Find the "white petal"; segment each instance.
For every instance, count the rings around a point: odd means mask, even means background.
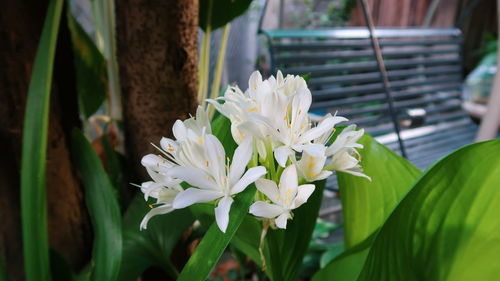
[[[280,166],[285,167],[288,157],[294,153],[289,147],[285,146],[282,146],[275,149],[274,150],[274,155],[276,160]]]
[[[321,144],[309,144],[301,146],[302,150],[306,152],[310,155],[314,157],[320,157],[325,156],[326,149],[327,149],[325,145]]]
[[[249,169],[234,186],[231,187],[231,191],[230,194],[233,195],[238,193],[242,191],[249,185],[267,173],[266,169],[262,166],[257,166],[259,167],[254,167]]]
[[[177,151],[178,149],[178,143],[173,140],[169,138],[165,138],[163,136],[160,142],[160,146],[165,152],[169,153],[173,153]]]
[[[163,182],[165,179],[165,177],[152,169],[151,167],[146,167],[146,170],[149,176],[156,182]]]
[[[298,187],[298,191],[295,200],[294,198],[293,208],[297,208],[299,207],[306,202],[315,189],[315,185],[311,184],[306,184]]]
[[[337,121],[337,117],[330,117],[323,120],[315,127],[309,130],[302,135],[299,139],[298,143],[306,143],[321,136],[330,130],[332,130]]]
[[[289,165],[283,172],[280,178],[280,182],[281,186],[280,189],[281,197],[283,198],[287,198],[287,196],[294,198],[297,192],[298,184],[298,180],[297,173],[295,165]]]
[[[355,176],[363,177],[369,180],[370,181],[371,181],[371,177],[368,176],[362,173],[360,167],[359,169],[355,169],[343,170],[341,171],[343,172],[351,174]]]
[[[306,88],[301,88],[298,92],[296,96],[294,96],[292,103],[292,118],[291,122],[294,126],[295,130],[296,129],[301,126],[304,122],[304,118],[308,117],[307,113],[308,113],[310,106],[312,102],[312,96],[310,91]]]
[[[208,112],[200,105],[199,105],[196,112],[196,121],[199,123],[201,127],[205,127],[206,128],[206,132],[207,134],[211,134],[211,129],[210,120],[208,114]]]
[[[196,188],[188,188],[177,195],[173,202],[173,209],[180,209],[192,205],[196,203],[209,202],[221,197],[225,195],[219,191],[205,190]]]
[[[282,229],[286,229],[287,224],[287,220],[292,217],[290,215],[288,212],[282,214],[275,219],[275,223],[277,227]]]
[[[143,219],[140,224],[140,229],[147,229],[147,225],[149,220],[153,217],[157,215],[164,214],[168,213],[174,210],[171,205],[162,205],[164,206],[159,206],[155,208],[154,208],[147,213]]]
[[[144,156],[143,156],[141,160],[141,164],[145,167],[153,167],[162,162],[163,158],[160,157],[154,154],[148,154]]]
[[[147,201],[149,197],[151,197],[157,199],[158,199],[159,193],[158,191],[162,188],[164,188],[162,185],[151,181],[147,182],[145,182],[141,184],[141,190],[144,194],[144,200]]]
[[[173,135],[175,136],[176,140],[181,141],[182,141],[186,140],[187,136],[187,129],[184,124],[181,120],[176,120],[172,128]]]
[[[327,178],[333,174],[333,172],[329,171],[323,171],[319,173],[313,180],[313,181],[317,181],[322,180]]]
[[[271,204],[266,202],[261,201],[257,201],[251,205],[249,211],[252,215],[260,217],[269,218],[274,218],[278,216],[284,212],[287,212],[280,206],[275,204]]]
[[[229,181],[230,185],[234,185],[242,176],[247,165],[252,155],[253,147],[252,142],[252,138],[248,137],[241,143],[235,151],[233,159],[231,163],[229,174]]]
[[[212,172],[213,176],[220,179],[225,175],[225,152],[223,147],[219,140],[215,136],[211,135],[206,135],[204,142],[204,149],[207,156],[209,164],[208,167]]]
[[[262,76],[259,71],[254,71],[251,75],[249,79],[249,89],[256,90],[258,86],[262,83]]]
[[[214,190],[218,188],[217,187],[210,176],[202,170],[197,168],[191,167],[186,167],[180,166],[171,168],[166,175],[169,176],[181,179],[191,185],[197,187],[204,189],[210,189]]]
[[[229,196],[224,196],[219,202],[216,208],[215,209],[215,214],[216,222],[220,230],[224,233],[225,233],[228,225],[230,208],[234,200]]]
[[[279,200],[280,196],[279,194],[279,190],[275,182],[271,180],[260,178],[262,179],[259,179],[255,182],[257,189],[268,197],[273,203],[278,204],[279,204]]]

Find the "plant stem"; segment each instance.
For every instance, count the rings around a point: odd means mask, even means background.
[[[218,97],[220,89],[220,85],[225,56],[230,29],[230,23],[225,25],[222,36],[220,44],[219,52],[214,76],[212,82],[212,87],[210,97],[212,100]],[[214,109],[212,106],[209,110],[209,117],[212,117],[214,113]]]

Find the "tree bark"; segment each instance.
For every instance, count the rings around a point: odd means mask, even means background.
[[[9,280],[23,280],[20,210],[20,169],[22,130],[28,88],[34,59],[47,7],[47,1],[8,0],[2,3],[0,11],[0,58],[0,140],[2,155],[0,161],[0,220],[2,224],[0,231],[0,258],[5,262]],[[51,99],[51,106],[49,126],[47,164],[47,185],[50,246],[62,255],[74,269],[80,268],[88,259],[90,251],[89,222],[84,203],[81,186],[74,173],[68,148],[68,128],[78,125],[78,111],[76,111],[76,93],[71,78],[73,60],[64,50],[71,50],[65,22],[62,21],[56,58],[53,95]]]
[[[144,155],[155,151],[150,143],[158,143],[162,136],[170,136],[173,123],[179,118],[184,119],[195,111],[197,83],[197,43],[198,21],[198,0],[169,1],[155,0],[125,0],[117,2],[117,44],[120,78],[122,89],[122,101],[125,126],[125,139],[128,155],[137,174],[145,176],[144,170],[140,165],[140,159]]]

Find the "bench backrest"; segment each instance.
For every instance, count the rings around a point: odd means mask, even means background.
[[[270,41],[271,62],[273,71],[280,69],[286,74],[311,74],[309,85],[313,94],[312,110],[320,114],[338,111],[339,115],[349,118],[351,122],[363,127],[374,136],[379,136],[394,132],[394,124],[392,123],[387,100],[367,28],[336,28],[325,30],[268,30],[263,32]],[[403,129],[413,126],[423,126],[463,120],[468,117],[461,107],[462,68],[461,63],[461,32],[457,29],[387,29],[376,29],[375,34],[379,39],[384,61],[387,69],[399,122]],[[415,120],[408,117],[408,110],[422,114],[425,110],[425,115],[416,122],[409,122]]]

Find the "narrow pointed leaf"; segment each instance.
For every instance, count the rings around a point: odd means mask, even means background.
[[[267,237],[267,244],[269,248],[269,253],[267,257],[267,261],[272,270],[272,275],[268,273],[273,281],[284,280],[296,280],[299,272],[300,266],[305,255],[315,226],[323,196],[323,192],[325,185],[325,181],[315,182],[316,188],[314,192],[305,204],[295,210],[293,220],[288,222],[286,230],[269,230]]]
[[[252,202],[256,190],[253,184],[248,187],[243,192],[236,196],[231,208],[230,215],[229,224],[227,228],[226,233],[222,233],[214,221],[210,227],[193,254],[179,276],[178,281],[202,281],[206,280],[211,271],[221,256],[241,224],[248,212],[249,207]]]
[[[82,133],[75,128],[72,133],[72,153],[79,168],[85,188],[85,198],[91,219],[94,232],[93,261],[94,265],[91,276],[91,280],[103,280],[112,281],[116,280],[120,268],[122,253],[122,244],[121,215],[119,205],[112,185],[97,155],[90,144]]]
[[[106,63],[101,53],[97,48],[92,40],[87,34],[69,11],[67,15],[68,21],[68,26],[71,34],[73,49],[76,74],[76,80],[79,106],[85,118],[87,118],[97,111],[104,101],[106,96],[108,81],[106,71]]]
[[[49,251],[48,244],[46,192],[45,180],[49,106],[53,67],[57,37],[62,10],[63,0],[52,0],[49,4],[33,67],[26,105],[23,133],[21,168],[21,210],[23,237],[24,268],[27,281],[50,281]]]
[[[500,222],[498,216],[500,212],[500,140],[493,140],[464,147],[444,158],[427,171],[393,212],[376,237],[358,281],[371,280],[404,280],[408,281],[419,280],[461,281],[476,280],[497,280],[500,275],[500,242],[499,238]]]

